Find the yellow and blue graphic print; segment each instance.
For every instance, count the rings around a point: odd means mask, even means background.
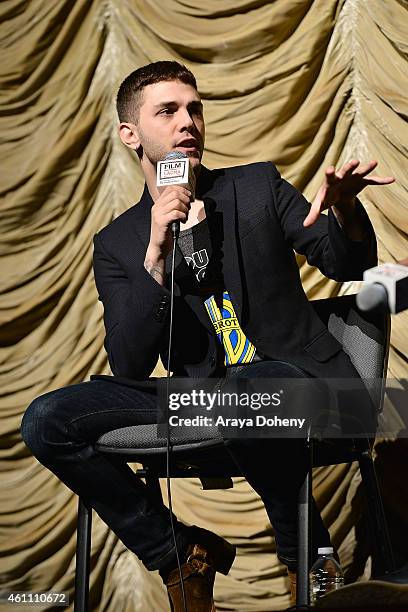
[[[223,291],[221,307],[218,307],[214,294],[205,301],[205,306],[208,314],[214,326],[218,339],[223,346],[225,353],[225,365],[244,364],[249,363],[253,360],[256,350],[253,344],[250,342],[241,329],[232,304],[228,291]]]

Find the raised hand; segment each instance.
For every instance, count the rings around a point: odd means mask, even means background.
[[[144,267],[155,280],[163,286],[165,278],[164,272],[166,258],[173,246],[173,241],[170,229],[171,224],[174,220],[184,222],[187,220],[191,205],[191,192],[181,185],[172,185],[164,188],[157,199],[154,203],[151,210],[151,228],[150,239],[145,256]]]
[[[173,245],[173,241],[169,227],[173,221],[186,222],[191,205],[191,192],[182,185],[170,185],[160,190],[159,197],[154,203],[151,210],[151,232],[149,245],[149,249],[156,251],[157,255],[161,258],[165,259],[171,250]]]
[[[303,223],[304,227],[312,226],[317,220],[322,211],[333,206],[340,211],[345,210],[349,211],[354,205],[356,195],[369,185],[385,185],[394,182],[395,178],[391,176],[385,177],[374,175],[367,176],[377,165],[377,161],[373,160],[366,164],[362,164],[357,160],[354,159],[344,165],[340,170],[336,171],[334,166],[329,166],[325,172],[325,179],[316,196],[313,202],[309,213]]]

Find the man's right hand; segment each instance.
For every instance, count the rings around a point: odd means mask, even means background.
[[[151,228],[150,239],[146,254],[144,265],[146,269],[162,286],[164,282],[164,277],[165,261],[173,246],[173,241],[171,231],[171,225],[173,221],[186,222],[191,204],[191,192],[183,186],[177,185],[172,185],[164,188],[159,197],[154,203],[151,210]]]
[[[191,191],[180,185],[173,185],[164,188],[159,197],[154,203],[151,210],[151,229],[150,240],[148,250],[151,248],[155,251],[160,253],[161,257],[165,259],[172,249],[172,237],[170,228],[173,221],[186,222],[190,208]]]

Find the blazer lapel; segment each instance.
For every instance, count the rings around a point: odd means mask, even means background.
[[[240,265],[240,256],[237,242],[238,238],[237,215],[236,205],[237,206],[235,183],[233,179],[223,180],[222,174],[203,198],[206,206],[206,213],[210,215],[214,214],[216,220],[222,220],[223,232],[223,246],[221,258],[225,287],[228,291],[233,303],[236,314],[240,318],[242,314],[242,285]]]

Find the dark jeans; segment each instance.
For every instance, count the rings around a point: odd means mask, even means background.
[[[53,391],[37,398],[29,406],[24,416],[21,429],[23,439],[37,459],[91,506],[129,549],[133,551],[149,570],[161,569],[174,561],[175,553],[167,507],[153,498],[145,484],[136,476],[128,465],[96,451],[92,446],[98,437],[109,430],[132,425],[157,422],[157,403],[155,394],[103,380],[93,380]],[[264,438],[255,440],[235,439],[229,449],[248,482],[261,497],[274,530],[279,559],[291,569],[296,569],[297,557],[297,494],[306,474],[305,443],[303,439]],[[307,377],[305,373],[290,364],[277,361],[267,361],[229,369],[227,376],[274,378]],[[314,558],[318,547],[330,546],[330,538],[317,509],[313,503],[312,521]],[[175,528],[179,551],[183,554],[189,543],[189,528],[176,520]]]

